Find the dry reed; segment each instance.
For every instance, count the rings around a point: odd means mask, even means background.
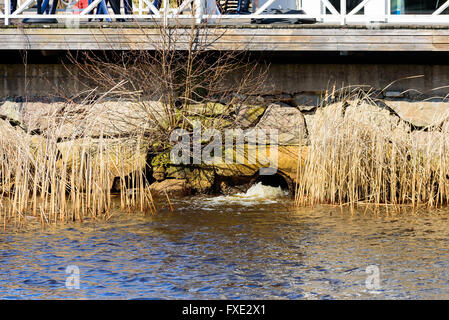
[[[153,215],[156,210],[145,175],[147,141],[137,133],[130,134],[126,137],[108,136],[103,133],[105,114],[97,112],[94,106],[87,104],[83,105],[85,112],[80,112],[79,105],[67,103],[44,118],[44,129],[40,135],[33,134],[19,126],[12,126],[7,120],[0,120],[0,222],[4,229],[10,225],[21,228],[27,220],[38,220],[44,225],[78,221],[104,219],[108,220],[111,216],[112,202],[111,188],[115,177],[120,179],[120,195],[121,209],[131,212],[138,210],[145,212],[149,209]],[[28,120],[28,125],[32,125],[33,120],[43,121],[41,119]],[[26,217],[34,215],[35,219],[30,219]]]
[[[448,205],[449,193],[449,126],[444,124],[418,130],[395,114],[392,110],[382,106],[369,95],[360,90],[355,90],[348,94],[338,97],[337,101],[318,108],[313,121],[309,128],[310,143],[305,154],[299,157],[295,201],[297,206],[319,204],[349,205],[352,212],[357,204],[391,205],[395,208],[405,205],[415,208],[419,206],[435,207]]]

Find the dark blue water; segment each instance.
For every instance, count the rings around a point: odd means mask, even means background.
[[[285,206],[290,204],[288,200],[260,205],[255,204],[216,202],[200,198],[174,201],[175,211],[162,210],[155,216],[118,214],[110,220],[59,226],[50,228],[24,231],[0,231],[0,299],[61,299],[66,298],[91,299],[320,299],[449,298],[449,221],[445,212],[437,213],[405,214],[395,217],[375,216],[371,211],[357,213],[353,216],[331,207],[310,208],[291,211]],[[79,269],[79,289],[66,287],[68,265]],[[368,266],[379,269],[379,286],[373,287],[366,284]]]

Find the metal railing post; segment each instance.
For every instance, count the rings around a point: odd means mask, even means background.
[[[388,5],[390,1],[391,0],[370,0],[365,4],[364,9],[364,13],[367,17],[365,21],[366,23],[377,22],[386,22],[388,17]],[[376,19],[366,20],[370,17],[374,17]]]
[[[164,26],[167,27],[168,23],[169,4],[169,0],[164,0],[164,17],[163,15]]]
[[[321,21],[322,17],[322,1],[320,0],[302,0],[301,5],[301,9],[303,9],[307,14],[315,17]]]
[[[341,25],[345,25],[346,23],[346,13],[347,15],[346,6],[346,0],[340,0],[340,9],[341,21]]]
[[[5,0],[4,2],[5,20],[4,18],[5,24],[5,25],[9,25],[9,18],[11,7],[10,0]]]
[[[383,21],[386,23],[388,23],[388,18],[390,14],[390,0],[383,0],[383,12],[384,14]],[[378,0],[381,1],[382,1],[382,0]]]
[[[195,21],[197,24],[201,24],[203,20],[204,4],[205,0],[194,0],[195,16]]]

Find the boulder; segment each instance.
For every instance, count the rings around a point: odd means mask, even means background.
[[[127,101],[118,100],[114,101],[107,101],[89,106],[89,117],[85,119],[85,125],[89,130],[89,135],[123,135],[132,134],[141,130],[149,127],[149,123],[154,122],[162,123],[168,116],[165,108],[162,103],[155,101]]]
[[[153,171],[153,178],[157,181],[159,182],[164,180],[166,176],[165,170],[164,167],[161,166],[157,168]]]
[[[330,138],[334,135],[342,132],[342,125],[349,130],[348,126],[362,130],[377,130],[377,132],[388,135],[392,138],[394,133],[400,136],[409,130],[409,126],[397,116],[388,109],[362,100],[348,100],[329,104],[316,110],[315,114],[309,114],[305,116],[308,132],[311,139],[316,141],[322,139]]]
[[[42,132],[47,130],[51,126],[55,127],[55,116],[58,112],[64,108],[65,104],[61,102],[38,102],[24,102],[22,110],[21,109],[24,125],[31,131],[37,131]],[[70,124],[69,126],[67,121],[64,126],[59,125],[57,129],[58,133],[63,132],[68,136],[72,134],[75,129],[76,131],[77,125]]]
[[[241,181],[237,181],[235,182],[230,179],[226,181],[221,181],[218,186],[219,187],[219,191],[221,194],[228,195],[234,195],[240,193],[244,193],[249,189],[250,185],[250,178],[246,178],[248,179]]]
[[[186,179],[186,173],[184,168],[180,166],[176,166],[170,165],[166,167],[166,178],[171,179]]]
[[[220,103],[210,102],[208,103],[207,103],[187,105],[183,108],[185,108],[188,115],[192,115],[213,116],[221,116],[225,114],[230,111],[228,107]]]
[[[166,193],[171,196],[186,196],[191,194],[191,190],[189,185],[185,179],[167,179],[160,182],[155,182],[149,186],[151,191],[160,195],[164,195]]]
[[[400,122],[400,118],[393,114],[386,108],[382,108],[376,105],[363,101],[352,100],[354,101],[349,101],[349,105],[345,108],[345,118],[350,119],[358,123],[363,124],[367,126],[376,127],[387,132],[391,131],[398,126]]]
[[[267,109],[255,128],[265,130],[274,129],[278,129],[278,141],[279,145],[302,145],[306,144],[308,135],[305,120],[303,114],[296,108],[280,103],[269,105]]]
[[[262,105],[241,105],[237,107],[236,114],[235,123],[235,127],[245,129],[255,126],[260,118],[264,113],[267,107]]]
[[[4,118],[5,119],[16,123],[20,123],[22,120],[22,116],[21,111],[22,107],[22,103],[13,102],[9,101],[5,101],[0,107],[0,118]]]
[[[449,117],[449,102],[435,102],[423,101],[419,102],[397,101],[386,101],[387,105],[391,108],[404,120],[418,127],[423,127],[441,124],[445,119]]]
[[[97,136],[115,136],[131,134],[137,132],[143,128],[151,127],[151,122],[155,122],[164,121],[167,117],[166,110],[161,103],[154,101],[136,101],[113,100],[86,104],[55,102],[30,102],[24,103],[23,114],[24,124],[31,130],[36,130],[42,132],[51,132],[51,134],[60,137],[79,137],[84,135]]]
[[[207,167],[202,167],[200,168],[185,168],[185,172],[187,180],[192,189],[202,193],[208,192],[212,188],[214,184],[215,178],[215,173],[213,168]]]
[[[298,160],[301,156],[304,160],[307,153],[307,146],[277,146],[277,151],[272,155],[276,155],[275,159],[268,157],[263,157],[265,162],[266,163],[270,163],[270,167],[275,167],[280,171],[281,171],[292,179],[296,179],[296,176],[298,164]],[[263,167],[268,167],[265,165],[263,166],[258,163],[246,163],[249,159],[245,157],[245,163],[224,163],[219,165],[215,165],[214,168],[216,175],[220,177],[231,178],[249,178],[253,176]],[[269,156],[272,153],[271,148],[269,148]],[[268,162],[269,159],[273,161]]]

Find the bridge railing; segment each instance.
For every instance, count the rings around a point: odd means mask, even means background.
[[[49,0],[40,0],[42,14],[38,14],[36,8],[37,0],[19,0],[13,5],[14,0],[3,0],[3,6],[0,10],[0,19],[4,19],[5,26],[10,24],[11,20],[30,19],[55,19],[59,22],[64,22],[68,24],[76,24],[82,21],[94,21],[98,19],[105,19],[112,22],[116,19],[137,19],[141,21],[157,21],[167,25],[173,20],[193,19],[197,23],[201,23],[206,20],[210,23],[224,23],[237,20],[285,18],[314,18],[318,23],[339,24],[343,25],[356,24],[371,24],[375,23],[394,24],[417,24],[421,25],[444,24],[449,25],[449,0],[436,0],[435,10],[431,13],[421,14],[406,14],[400,7],[395,8],[405,0],[358,0],[358,4],[352,10],[347,10],[347,0],[300,0],[299,6],[296,0],[252,0],[252,8],[250,13],[244,14],[235,13],[231,14],[221,13],[214,0],[184,0],[179,6],[174,4],[169,0],[162,0],[161,8],[156,7],[151,0],[138,0],[134,6],[132,14],[123,14],[123,8],[120,14],[114,14],[110,8],[106,8],[105,0],[91,0],[88,6],[84,8],[79,5],[81,0],[60,0],[65,7],[61,9],[50,10]],[[306,14],[267,14],[266,10],[271,8],[296,9],[303,9]],[[94,12],[99,5],[107,9],[105,13],[99,14]],[[335,3],[339,4],[339,11],[336,7]]]

